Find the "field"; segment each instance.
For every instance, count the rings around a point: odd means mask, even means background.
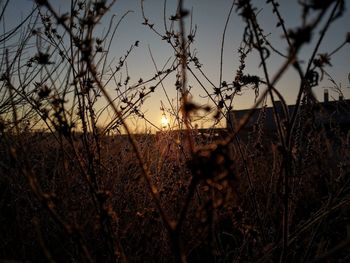
[[[184,24],[191,16],[179,1],[176,15],[169,18],[172,30],[159,32],[150,21],[141,0],[143,25],[173,48],[173,63],[156,72],[154,76],[131,83],[130,76],[122,74],[129,56],[140,44],[135,41],[113,69],[108,64],[108,53],[118,24],[111,23],[104,39],[94,36],[95,30],[111,8],[112,1],[71,1],[70,14],[60,14],[51,1],[35,1],[36,9],[27,17],[31,22],[4,32],[2,54],[0,101],[0,262],[270,262],[348,262],[350,258],[350,101],[344,98],[343,88],[328,72],[332,55],[344,52],[350,41],[350,35],[332,51],[320,54],[319,48],[331,24],[342,16],[345,9],[345,1],[304,1],[300,28],[287,30],[280,12],[278,2],[273,0],[266,3],[276,17],[287,48],[284,55],[272,46],[258,21],[259,13],[251,1],[233,1],[223,32],[223,44],[227,24],[234,11],[246,25],[238,53],[239,61],[231,80],[224,80],[222,67],[219,76],[219,86],[215,86],[204,72],[192,46],[196,31],[192,28],[185,34]],[[147,116],[144,104],[162,89],[167,97],[160,110],[163,116],[170,116],[159,129]],[[296,97],[292,105],[288,105],[277,83],[286,73],[291,67],[298,75],[295,85]],[[250,109],[237,110],[232,107],[244,92],[254,92],[254,104]],[[260,76],[245,72],[247,58],[253,53],[258,57]],[[333,84],[325,92],[324,102],[318,101],[314,93],[324,77]],[[133,132],[132,118],[157,128],[155,132]],[[283,62],[274,75],[269,72],[269,56],[273,53],[281,57]],[[207,103],[191,94],[192,82],[203,88]],[[171,100],[163,85],[169,78],[173,83],[171,88],[178,94]],[[300,58],[301,46],[314,45],[309,58]],[[330,100],[328,90],[339,95],[339,99]],[[211,123],[204,128],[199,128],[199,119]],[[7,3],[0,2],[5,14]],[[113,94],[108,86],[113,84],[115,89]],[[210,89],[202,82],[207,80]],[[53,63],[60,57],[61,63]]]
[[[1,145],[1,257],[19,260],[28,259],[34,262],[45,262],[49,259],[58,262],[68,262],[92,260],[99,262],[110,262],[116,247],[116,257],[121,255],[131,262],[148,261],[168,262],[173,256],[173,242],[178,242],[189,262],[277,261],[282,249],[281,237],[283,226],[283,182],[280,171],[281,161],[278,146],[264,141],[259,149],[254,141],[242,143],[244,161],[233,145],[215,144],[204,144],[202,137],[197,140],[199,150],[191,159],[176,142],[176,137],[182,135],[163,132],[157,135],[138,135],[136,139],[144,160],[150,164],[151,182],[157,202],[157,206],[150,193],[133,150],[126,136],[99,137],[99,154],[92,136],[86,138],[89,148],[82,143],[82,134],[75,134],[70,142],[63,142],[59,134],[24,133],[16,137],[3,134]],[[336,136],[335,140],[344,140],[334,150],[330,147],[338,143],[326,137],[322,131],[315,131],[307,136],[312,138],[301,156],[293,160],[293,175],[290,179],[289,200],[289,257],[291,261],[328,256],[334,261],[347,259],[349,253],[343,241],[348,239],[350,193],[348,136]],[[176,237],[170,237],[163,220],[176,220],[182,212],[186,208]],[[190,194],[193,176],[197,176],[194,191]],[[166,217],[162,218],[159,208]]]

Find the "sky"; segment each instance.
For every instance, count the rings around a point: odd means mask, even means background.
[[[131,83],[136,83],[140,78],[147,79],[156,73],[149,51],[150,49],[158,68],[162,68],[166,62],[174,53],[171,47],[151,30],[143,25],[140,0],[117,0],[107,16],[100,25],[101,35],[107,27],[109,18],[114,14],[118,20],[128,11],[132,11],[121,21],[111,46],[110,59],[122,57],[134,41],[139,41],[139,46],[130,55],[127,62]],[[198,58],[203,65],[202,69],[215,85],[219,85],[220,52],[223,30],[233,0],[184,0],[185,8],[192,11],[192,25],[197,27],[196,36],[192,48],[196,50]],[[232,82],[239,64],[238,49],[240,45],[244,28],[244,24],[236,12],[233,12],[228,24],[225,41],[223,67],[223,81]],[[276,28],[277,18],[272,12],[271,5],[267,5],[264,0],[257,0],[252,3],[259,9],[258,19],[272,44],[283,52],[287,51],[286,41],[282,37],[281,27]],[[333,56],[331,62],[333,66],[326,68],[336,82],[342,85],[345,98],[350,99],[349,67],[350,59],[349,44]],[[349,29],[347,25],[350,20],[350,13],[347,9],[343,16],[332,25],[319,50],[320,53],[330,52],[342,43]],[[161,108],[162,104],[167,108],[169,108],[165,94],[162,88],[157,88],[156,92],[144,102],[143,108],[146,118],[155,125],[159,127],[162,114]],[[31,10],[34,1],[28,0],[11,0],[4,16],[7,28],[19,23]],[[144,13],[157,30],[164,33],[163,9],[165,0],[144,0]],[[283,77],[277,84],[276,88],[280,91],[289,104],[294,104],[298,89],[298,76],[292,68]],[[287,28],[294,28],[300,25],[300,7],[296,4],[298,0],[280,0],[280,12],[284,19]],[[201,104],[205,104],[209,102],[203,90],[197,82],[189,76],[189,83],[194,102]],[[254,103],[254,93],[248,91],[234,100],[234,109],[243,109],[251,107]],[[247,59],[246,73],[262,76],[262,69],[256,53],[253,52]],[[172,99],[176,99],[177,95],[174,85],[175,77],[170,75],[163,83],[168,96]],[[283,61],[278,55],[271,55],[268,61],[268,69],[271,76],[278,70]],[[173,0],[167,0],[166,16],[168,25],[170,22],[169,17],[175,14],[177,1]],[[311,42],[302,49],[299,58],[304,60],[306,65],[315,42]],[[69,6],[70,0],[49,1],[61,14]],[[326,77],[314,91],[316,95],[321,101],[324,88],[332,85]],[[142,120],[133,120],[134,129],[143,129]],[[185,23],[187,33],[189,32],[190,22],[188,18]],[[330,96],[337,99],[338,95],[330,89]],[[206,88],[211,89],[211,85],[203,80]],[[113,91],[111,87],[110,91],[113,98]],[[199,125],[207,126],[207,122]]]

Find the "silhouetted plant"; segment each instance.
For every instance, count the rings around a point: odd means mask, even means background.
[[[332,257],[344,261],[348,260],[349,174],[350,170],[349,133],[334,116],[340,114],[347,117],[350,111],[347,100],[329,103],[334,108],[331,115],[317,101],[313,92],[326,77],[332,86],[326,88],[343,96],[342,88],[327,70],[334,65],[332,57],[349,43],[349,35],[332,51],[320,51],[320,46],[331,24],[344,14],[345,0],[300,1],[301,18],[299,27],[290,29],[279,10],[279,1],[267,0],[266,5],[276,17],[276,27],[282,31],[285,51],[274,46],[265,32],[253,1],[233,1],[223,27],[218,78],[214,80],[209,78],[195,48],[197,26],[193,26],[191,13],[180,0],[176,10],[167,17],[164,0],[164,28],[160,29],[145,12],[145,3],[141,0],[142,24],[173,50],[163,68],[159,67],[149,47],[155,74],[151,76],[130,76],[127,62],[134,49],[140,47],[142,39],[134,41],[114,65],[109,56],[116,30],[129,11],[118,19],[111,17],[105,34],[96,36],[97,27],[116,1],[72,1],[67,13],[59,13],[51,1],[37,0],[33,10],[20,24],[2,34],[0,105],[0,213],[1,226],[0,258],[48,262],[104,262],[151,261],[200,262],[324,261]],[[245,26],[238,52],[238,68],[231,68],[231,79],[223,79],[224,44],[230,19],[234,12],[242,18]],[[143,105],[160,88],[167,99],[161,102],[161,112],[170,118],[169,125],[162,130],[145,116]],[[277,84],[289,69],[294,69],[300,78],[295,105],[290,108]],[[248,90],[254,91],[254,104],[244,116],[234,115],[235,102]],[[133,117],[146,122],[157,130],[157,134],[133,134],[127,120]],[[247,70],[247,57],[258,56],[260,73],[250,74]],[[270,65],[273,54],[282,58],[282,65],[272,74]],[[302,59],[300,51],[303,46],[311,44],[316,40],[309,57]],[[208,104],[193,96],[192,88],[194,84],[201,89]],[[173,81],[176,98],[171,98],[164,84],[167,79]],[[207,120],[211,128],[198,129],[197,120]],[[276,128],[274,133],[266,127],[270,117]],[[216,129],[217,124],[225,120],[227,129]],[[20,28],[23,32],[16,43],[16,33]],[[0,22],[7,7],[7,0],[0,16]],[[106,105],[98,106],[102,99]],[[269,100],[273,107],[266,107]],[[190,19],[190,27],[185,26]],[[320,34],[314,34],[320,28]]]

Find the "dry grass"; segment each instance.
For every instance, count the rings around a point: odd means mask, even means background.
[[[95,39],[92,32],[114,2],[96,1],[91,5],[73,1],[70,19],[60,14],[48,1],[37,1],[37,21],[31,23],[19,40],[24,46],[15,46],[12,53],[4,52],[0,94],[4,95],[0,107],[0,259],[28,262],[270,262],[349,261],[350,172],[349,127],[328,117],[321,122],[317,120],[319,105],[311,90],[318,86],[319,74],[329,74],[325,71],[332,55],[342,49],[349,39],[329,54],[319,54],[318,48],[332,22],[343,13],[345,1],[336,0],[324,2],[312,1],[304,6],[303,18],[298,29],[288,31],[278,10],[278,1],[267,1],[277,18],[286,42],[288,53],[283,55],[269,43],[260,26],[251,1],[237,1],[233,3],[227,22],[235,9],[247,25],[239,51],[240,65],[232,81],[223,81],[220,68],[220,84],[216,87],[202,70],[199,60],[191,50],[196,31],[190,27],[190,34],[186,37],[184,24],[187,14],[180,1],[176,15],[170,17],[172,22],[179,22],[179,32],[174,32],[165,26],[165,32],[157,31],[141,5],[144,25],[173,48],[175,55],[171,66],[156,73],[154,77],[141,79],[135,84],[130,83],[130,77],[118,75],[129,55],[139,44],[135,42],[117,64],[115,71],[105,69],[110,44],[115,34],[111,26],[104,39]],[[147,122],[142,110],[144,100],[163,85],[164,78],[174,78],[178,97],[176,103],[172,103],[165,92],[169,104],[161,109],[177,121],[175,126],[156,134],[133,134],[125,119],[133,115]],[[217,125],[232,108],[233,103],[245,89],[252,89],[256,96],[256,104],[233,128],[230,124],[220,136],[200,134],[192,120],[205,117]],[[275,85],[289,67],[294,67],[299,75],[300,84],[294,110],[289,112],[283,96]],[[189,95],[187,74],[193,77],[211,102],[209,106],[199,106]],[[321,30],[306,68],[302,67],[297,55],[319,25]],[[249,75],[244,71],[247,57],[255,50],[261,62],[262,76]],[[268,52],[274,52],[284,58],[284,63],[272,78],[268,70]],[[272,103],[272,116],[276,129],[272,132],[265,129],[266,107],[258,108],[266,103],[267,97]],[[45,43],[36,47],[35,56],[22,51],[31,38]],[[109,111],[110,122],[100,128],[100,112]],[[106,88],[106,81],[116,85],[116,94],[113,98]],[[104,109],[97,109],[97,102],[102,95],[109,104]],[[50,58],[60,55],[63,62],[56,67]],[[259,112],[260,116],[249,131],[249,121],[254,119],[254,112]],[[18,71],[25,81],[13,82]],[[347,121],[350,112],[346,107],[342,111]],[[45,34],[37,33],[36,25],[42,26]],[[123,129],[126,135],[108,135]],[[334,89],[341,94],[341,88],[333,81]],[[67,103],[67,94],[71,94],[74,102]],[[45,128],[45,132],[34,131],[40,125]],[[208,90],[203,81],[213,86]],[[28,18],[35,19],[34,10]],[[337,108],[348,103],[339,102]],[[225,38],[226,23],[222,44]]]

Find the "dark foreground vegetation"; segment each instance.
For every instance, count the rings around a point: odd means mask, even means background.
[[[279,12],[278,1],[267,1],[266,6],[273,9],[287,47],[282,53],[270,44],[257,19],[256,10],[250,1],[234,1],[227,22],[235,10],[246,24],[239,53],[240,64],[230,80],[223,80],[221,68],[219,85],[215,86],[204,73],[192,47],[195,31],[191,28],[186,36],[184,24],[189,15],[179,0],[178,10],[170,17],[171,25],[163,31],[157,31],[142,6],[144,25],[174,49],[174,61],[168,69],[156,70],[156,76],[131,83],[129,76],[118,75],[131,51],[140,44],[135,42],[113,68],[106,65],[109,45],[119,24],[112,23],[104,38],[94,37],[95,27],[108,12],[111,3],[104,1],[72,1],[69,14],[61,14],[47,1],[37,1],[36,7],[27,19],[32,20],[4,33],[1,71],[0,138],[0,262],[346,262],[350,260],[350,163],[349,104],[347,100],[332,102],[332,114],[322,115],[324,105],[316,100],[313,91],[323,76],[327,76],[334,85],[333,89],[343,97],[342,89],[327,72],[333,54],[347,51],[350,35],[334,50],[323,53],[318,49],[331,24],[343,15],[345,0],[301,1],[302,18],[298,28],[288,30]],[[143,113],[143,103],[167,78],[174,78],[179,101],[164,106],[163,112],[173,117],[176,123],[154,134],[132,134],[126,118],[135,117],[148,121]],[[227,127],[223,132],[213,127],[232,110],[233,101],[239,99],[240,94],[251,88],[256,94],[256,104],[233,122],[235,116],[227,117]],[[297,96],[294,107],[288,107],[276,84],[288,68],[296,70],[300,79],[295,84]],[[202,88],[211,104],[202,106],[189,96],[188,84],[191,80]],[[245,73],[245,58],[255,53],[261,63],[261,77]],[[204,112],[212,122],[212,129],[198,130],[192,121]],[[270,75],[268,65],[271,53],[282,57],[284,61],[276,73]],[[314,35],[317,41],[309,58],[298,58],[301,47],[308,44]],[[19,42],[7,44],[22,26]],[[116,94],[112,96],[105,83],[115,84]],[[110,121],[101,121],[102,111],[109,111]],[[31,54],[26,47],[34,39],[37,43]],[[96,102],[105,98],[106,107],[101,109]],[[267,119],[273,120],[274,129],[266,128]],[[267,98],[271,102],[272,108],[266,108]],[[322,34],[312,34],[317,28]],[[209,89],[201,81],[208,81]],[[309,61],[306,66],[300,60]]]
[[[170,236],[148,187],[132,147],[125,136],[99,137],[99,150],[92,147],[90,153],[82,142],[82,134],[73,136],[69,143],[59,134],[22,132],[19,136],[3,134],[1,144],[1,257],[20,261],[25,259],[35,262],[69,262],[82,261],[111,262],[114,255],[131,262],[170,262],[174,255],[173,242],[180,242],[182,252],[190,262],[278,261],[283,248],[282,240],[284,195],[280,167],[283,161],[280,155],[280,147],[271,143],[259,142],[253,137],[246,143],[241,143],[244,157],[229,146],[218,144],[205,145],[191,158],[177,142],[179,134],[139,135],[136,139],[144,161],[150,164],[151,181],[157,200],[167,220],[182,219],[182,227],[176,236]],[[325,257],[333,262],[349,258],[348,239],[350,192],[350,157],[348,136],[335,126],[331,136],[323,130],[309,129],[298,149],[293,154],[293,174],[289,181],[289,228],[288,261],[299,261]],[[91,135],[87,138],[89,146],[95,144]],[[188,206],[182,215],[184,203]]]

